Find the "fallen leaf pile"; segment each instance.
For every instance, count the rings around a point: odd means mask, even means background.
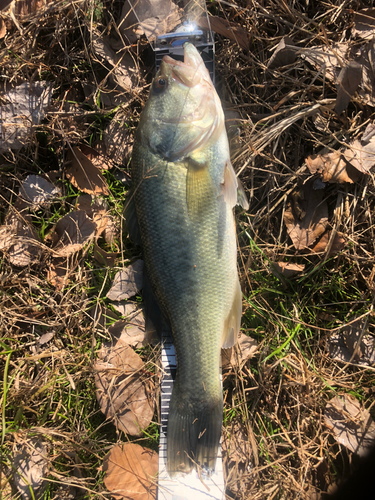
[[[112,448],[106,458],[103,465],[103,471],[105,472],[104,481],[106,488],[110,491],[113,498],[120,500],[124,499],[141,500],[147,500],[156,499],[158,463],[158,453],[134,443],[126,443],[121,446],[117,445]]]
[[[245,493],[248,486],[249,477],[248,473],[251,467],[252,448],[244,426],[240,421],[234,420],[223,430],[222,437],[222,448],[223,466],[226,485],[230,491],[236,494]]]
[[[337,442],[360,456],[365,456],[375,444],[375,424],[372,419],[368,410],[362,407],[356,398],[349,394],[343,394],[332,399],[326,404],[324,419],[325,424],[332,433]]]

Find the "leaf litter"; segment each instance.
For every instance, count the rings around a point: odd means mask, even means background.
[[[342,394],[331,399],[327,404],[325,409],[324,418],[325,425],[329,428],[337,442],[360,456],[365,456],[375,444],[375,424],[368,410],[362,407],[356,398],[349,394]]]
[[[306,163],[311,174],[319,174],[323,182],[336,183],[353,183],[359,180],[361,174],[368,174],[370,170],[375,164],[375,136],[371,134],[374,127],[373,123],[370,123],[363,132],[362,139],[354,139],[348,146],[337,151],[333,151],[310,156],[306,158]]]
[[[106,418],[111,420],[117,428],[133,436],[141,436],[153,418],[155,405],[155,384],[152,378],[152,374],[147,371],[141,357],[127,344],[120,338],[113,337],[113,342],[104,344],[94,365],[96,393],[100,407]]]
[[[14,471],[12,477],[12,481],[16,490],[21,496],[23,500],[30,500],[36,498],[41,498],[42,493],[47,485],[47,479],[49,464],[47,454],[47,445],[43,441],[35,439],[30,439],[25,443],[17,447],[13,457],[13,463]]]
[[[368,332],[367,322],[368,324],[367,318],[362,318],[350,323],[339,330],[339,332],[331,335],[328,340],[328,350],[330,355],[333,359],[347,363],[351,363],[366,366],[375,366],[375,337]]]
[[[28,175],[23,181],[20,188],[20,196],[26,201],[31,204],[31,207],[35,209],[41,206],[48,207],[54,199],[55,200],[61,196],[61,189],[42,177],[37,175]]]
[[[121,301],[134,296],[143,288],[143,273],[144,261],[139,259],[136,261],[117,273],[113,281],[111,288],[107,294],[107,298],[113,301]]]
[[[76,188],[85,193],[96,195],[109,195],[109,191],[107,183],[99,168],[93,164],[93,162],[76,146],[68,150],[67,157],[69,163],[66,167],[66,175],[69,180]]]
[[[104,461],[103,470],[105,472],[104,483],[107,488],[115,499],[147,500],[156,499],[156,477],[158,470],[158,453],[134,443],[126,443],[122,445],[117,445],[112,448]]]

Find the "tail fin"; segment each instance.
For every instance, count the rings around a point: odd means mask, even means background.
[[[214,470],[218,451],[218,447],[221,434],[223,405],[222,400],[209,401],[202,401],[198,399],[192,401],[180,397],[177,383],[175,385],[172,396],[169,417],[167,439],[167,467],[170,478],[180,472],[189,473],[195,464],[200,468]]]

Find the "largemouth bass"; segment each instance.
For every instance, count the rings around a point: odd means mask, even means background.
[[[242,296],[238,279],[236,237],[233,208],[237,201],[239,186],[230,159],[228,142],[221,103],[200,54],[192,44],[184,45],[184,63],[165,56],[154,80],[148,101],[141,115],[132,154],[132,190],[147,275],[151,290],[146,292],[146,311],[157,324],[158,308],[163,316],[159,324],[166,322],[172,331],[177,357],[177,373],[171,400],[167,436],[167,466],[170,477],[179,472],[189,472],[194,464],[209,470],[214,469],[221,432],[223,404],[220,376],[220,349],[234,346],[239,332],[242,307]],[[247,203],[242,192],[243,205]],[[153,298],[147,303],[150,293]]]

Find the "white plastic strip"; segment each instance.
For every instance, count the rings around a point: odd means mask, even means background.
[[[159,452],[158,500],[223,500],[225,497],[224,493],[225,489],[221,453],[221,447],[219,445],[218,456],[214,473],[209,476],[204,474],[199,477],[197,471],[193,470],[190,474],[182,474],[176,478],[171,479],[168,474],[166,469],[167,453],[167,440],[166,436],[169,411],[169,407],[173,386],[173,373],[176,369],[176,359],[174,346],[169,340],[163,341],[162,352],[162,366],[164,372],[161,387],[161,428]]]

